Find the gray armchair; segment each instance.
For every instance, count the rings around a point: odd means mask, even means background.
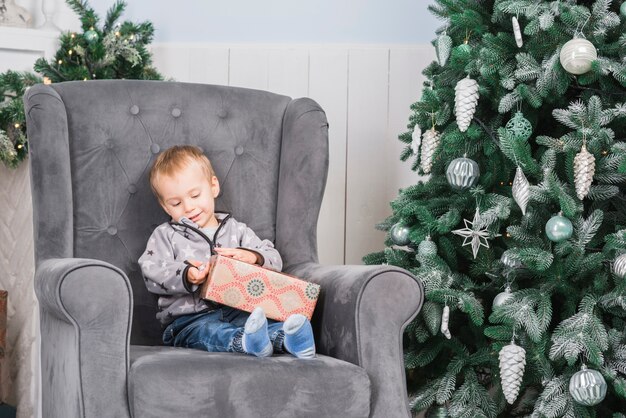
[[[404,270],[387,266],[322,266],[317,263],[316,225],[328,169],[328,124],[322,108],[310,99],[295,99],[258,90],[171,82],[108,80],[32,86],[25,96],[31,165],[36,263],[35,289],[41,309],[43,415],[47,417],[247,417],[408,417],[402,349],[402,330],[421,308],[423,286]],[[313,320],[319,356],[306,362],[284,355],[261,359],[232,353],[214,353],[162,346],[155,297],[146,291],[137,261],[153,228],[167,219],[150,192],[146,174],[155,155],[176,143],[196,144],[203,148],[214,164],[223,189],[216,206],[250,225],[260,237],[273,240],[283,257],[286,272],[320,284],[322,290]]]

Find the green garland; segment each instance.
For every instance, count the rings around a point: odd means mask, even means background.
[[[100,25],[99,18],[86,0],[66,0],[67,4],[80,16],[82,33],[65,32],[60,35],[60,46],[52,60],[38,59],[34,65],[35,73],[10,71],[0,74],[0,160],[9,167],[14,168],[28,156],[28,143],[22,97],[29,87],[37,83],[48,82],[52,83],[75,80],[112,79],[140,79],[159,80],[163,78],[152,65],[152,59],[147,47],[153,39],[154,29],[152,23],[148,22],[137,24],[129,22],[117,23],[126,6],[125,1],[117,0],[108,11],[104,23]]]

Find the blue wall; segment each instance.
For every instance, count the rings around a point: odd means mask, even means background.
[[[179,0],[175,2],[160,0],[126,0],[127,7],[122,19],[136,22],[151,21],[156,29],[154,42],[277,43],[390,43],[410,44],[430,42],[435,36],[435,30],[443,23],[428,12],[427,7],[433,1],[421,0],[315,0],[310,1],[288,0]],[[113,0],[88,0],[103,19],[109,7],[113,4]]]

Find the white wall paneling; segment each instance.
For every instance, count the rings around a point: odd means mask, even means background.
[[[329,175],[318,228],[318,244],[321,263],[333,263],[360,264],[364,254],[383,249],[384,233],[375,230],[375,224],[383,220],[391,213],[389,202],[396,197],[399,189],[414,183],[418,178],[410,169],[410,162],[403,163],[398,159],[403,146],[397,139],[398,134],[405,131],[410,112],[409,105],[420,98],[423,79],[421,72],[434,58],[434,50],[429,44],[413,45],[282,45],[244,44],[233,45],[197,44],[171,44],[163,43],[152,46],[155,64],[165,77],[171,77],[179,81],[202,82],[268,90],[293,97],[310,96],[325,109],[330,125],[330,160]]]

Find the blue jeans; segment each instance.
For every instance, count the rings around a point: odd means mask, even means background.
[[[163,334],[163,341],[166,345],[199,349],[211,352],[244,352],[240,342],[244,332],[244,325],[250,313],[233,308],[223,306],[210,312],[186,315],[179,317],[167,326]],[[274,347],[274,353],[283,353],[283,342],[284,338],[283,323],[268,319],[268,328],[270,339]]]

